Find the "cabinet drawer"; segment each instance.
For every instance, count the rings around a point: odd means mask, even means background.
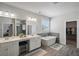
[[[0,45],[1,48],[6,47],[10,46],[9,45],[9,43],[4,43]]]
[[[38,40],[38,38],[33,38],[29,40],[32,42],[37,42]]]
[[[15,45],[11,46],[9,46],[8,55],[11,56],[15,56],[19,55],[19,47]]]
[[[10,42],[9,45],[12,46],[10,45],[14,45],[18,46],[20,44],[17,42]]]

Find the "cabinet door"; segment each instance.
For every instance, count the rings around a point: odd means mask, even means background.
[[[41,45],[41,39],[39,37],[35,37],[35,38],[30,39],[30,51],[40,47]]]
[[[2,48],[4,47],[0,48],[0,56],[8,56],[8,47]]]
[[[1,43],[0,45],[0,57],[1,55]]]
[[[18,42],[11,42],[8,48],[9,50],[8,51],[8,55],[11,56],[15,56],[19,55],[19,47]]]
[[[4,56],[8,56],[8,47],[4,47],[6,48],[2,48],[1,55]]]
[[[13,45],[14,46],[9,46],[9,48],[8,55],[11,56],[18,56],[19,55],[18,52],[19,54],[17,46]]]
[[[8,43],[3,43],[5,44],[0,44],[0,56],[8,56]]]
[[[0,56],[15,56],[19,55],[19,46],[18,42],[11,42],[7,43],[4,43],[0,45]]]

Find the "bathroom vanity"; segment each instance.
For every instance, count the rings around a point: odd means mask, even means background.
[[[33,50],[39,48],[41,45],[41,37],[37,35],[33,35],[35,36],[28,36],[20,38],[21,37],[16,36],[8,38],[4,39],[6,38],[0,38],[0,56],[15,56],[22,55],[22,52],[21,54],[22,50],[26,50],[24,52],[25,54],[28,53]],[[25,52],[26,52],[27,53],[25,53]]]

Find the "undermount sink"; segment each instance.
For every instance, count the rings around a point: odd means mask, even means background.
[[[14,37],[5,37],[4,40],[10,40],[14,39]]]
[[[9,40],[8,36],[7,38],[6,36],[5,40]]]

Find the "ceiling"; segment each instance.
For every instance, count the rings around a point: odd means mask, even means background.
[[[49,16],[47,17],[52,17],[60,15],[67,13],[76,11],[77,9],[78,11],[79,6],[79,2],[3,2],[9,5],[11,5],[25,10],[32,11],[30,12],[36,13],[42,15]]]

